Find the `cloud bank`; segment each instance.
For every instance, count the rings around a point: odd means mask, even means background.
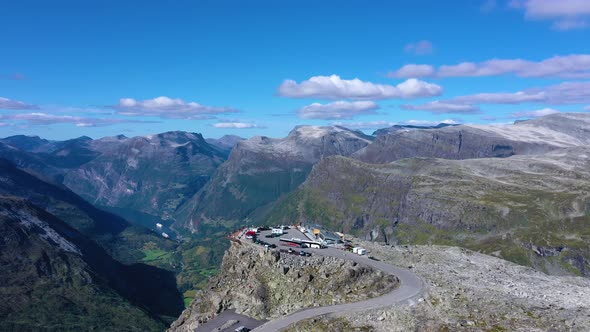
[[[511,7],[524,10],[526,19],[533,20],[547,20],[552,21],[552,28],[556,30],[566,31],[576,29],[582,29],[589,26],[590,10],[590,2],[586,0],[514,0],[510,2]]]
[[[124,123],[154,123],[154,121],[143,121],[123,119],[101,118],[82,117],[78,116],[64,115],[58,115],[39,112],[32,113],[8,114],[0,114],[0,120],[3,122],[9,121],[14,122],[24,122],[30,125],[42,125],[65,124],[72,124],[78,127],[96,127],[107,126]]]
[[[298,117],[304,119],[321,119],[326,120],[347,119],[351,119],[357,115],[375,114],[375,110],[379,109],[379,107],[375,102],[369,101],[357,101],[353,102],[341,101],[337,101],[327,104],[313,103],[298,110],[297,113]]]
[[[437,68],[431,65],[425,64],[407,64],[392,72],[388,73],[388,77],[399,78],[419,78],[474,77],[494,76],[503,75],[515,75],[519,77],[532,78],[556,78],[575,79],[590,78],[590,54],[573,54],[564,56],[556,56],[539,61],[533,61],[521,59],[492,59],[481,62],[466,62],[450,65],[442,65]]]
[[[231,129],[245,129],[262,128],[266,128],[264,127],[253,123],[241,122],[235,122],[229,121],[227,122],[220,122],[212,124],[211,126],[216,128]]]
[[[434,101],[418,105],[401,105],[401,108],[405,110],[409,110],[428,111],[434,114],[443,114],[447,113],[464,114],[472,114],[479,113],[480,110],[479,107],[469,104],[456,103],[440,101]]]
[[[299,98],[340,99],[367,100],[392,99],[406,99],[437,96],[441,94],[443,90],[441,86],[415,79],[409,79],[395,86],[378,84],[362,81],[357,78],[350,80],[341,79],[338,75],[332,75],[330,76],[314,76],[307,80],[298,83],[292,80],[286,80],[278,87],[278,95],[284,97]]]
[[[117,110],[119,114],[127,116],[150,116],[166,118],[187,119],[203,119],[210,118],[211,115],[227,113],[235,113],[239,111],[235,109],[227,107],[215,107],[207,106],[194,102],[186,102],[181,99],[175,99],[164,96],[140,101],[131,98],[121,98],[118,104],[112,107]]]
[[[0,109],[9,110],[38,110],[40,106],[25,103],[21,101],[13,100],[6,98],[0,97]]]
[[[585,104],[590,103],[590,81],[585,82],[565,82],[558,84],[545,87],[538,87],[516,92],[480,93],[456,97],[447,100],[437,101],[416,105],[401,105],[402,108],[408,110],[419,110],[430,111],[435,114],[446,113],[462,113],[467,114],[474,113],[478,113],[478,104],[517,104],[532,103],[552,105],[579,104]],[[590,111],[590,105],[584,109]]]

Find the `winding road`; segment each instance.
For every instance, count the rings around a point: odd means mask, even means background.
[[[275,332],[285,328],[294,323],[322,315],[333,313],[352,312],[381,308],[397,304],[412,304],[415,298],[419,297],[425,291],[425,284],[421,278],[407,269],[396,267],[383,262],[369,259],[365,256],[361,256],[333,248],[327,248],[325,249],[305,249],[315,255],[330,256],[351,260],[360,264],[366,265],[389,274],[394,275],[398,278],[400,282],[399,286],[391,292],[381,296],[364,301],[321,307],[316,307],[302,310],[291,314],[268,322],[254,329],[255,332]],[[269,233],[263,232],[261,239],[267,242],[279,245],[279,240],[276,238],[268,239],[263,236]],[[294,230],[290,230],[288,237],[299,237],[303,239],[304,235]]]

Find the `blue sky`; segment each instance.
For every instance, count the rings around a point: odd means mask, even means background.
[[[3,4],[3,18],[0,23],[0,136],[23,134],[62,139],[86,135],[96,138],[122,133],[131,136],[174,130],[198,131],[208,137],[218,137],[222,134],[284,136],[295,124],[340,124],[369,131],[396,123],[427,123],[448,120],[464,123],[502,123],[560,111],[582,111],[590,105],[590,1],[564,0],[557,7],[552,0],[454,1],[452,6],[443,1],[280,1],[34,1],[20,0]]]

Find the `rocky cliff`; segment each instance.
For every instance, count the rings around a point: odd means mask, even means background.
[[[225,159],[224,153],[206,143],[200,134],[181,132],[169,132],[151,136],[128,138],[121,136],[100,139],[92,142],[93,149],[100,152],[99,156],[81,166],[66,173],[63,183],[69,188],[93,204],[97,205],[122,208],[142,212],[168,220],[179,204],[196,193],[209,179],[216,169]]]
[[[124,265],[113,259],[98,245],[62,221],[26,200],[0,194],[0,282],[1,286],[0,317],[0,331],[18,331],[111,330],[128,330],[157,331],[162,329],[165,323],[159,316],[177,315],[183,302],[175,286],[174,275],[170,272],[140,264]]]
[[[452,159],[465,159],[495,157],[507,157],[517,154],[537,154],[547,152],[557,148],[580,146],[584,146],[590,143],[590,114],[570,113],[563,113],[546,116],[538,119],[524,121],[511,125],[470,125],[450,126],[437,129],[395,131],[391,133],[378,136],[373,143],[355,153],[354,158],[370,163],[387,163],[404,158],[421,157]]]
[[[272,319],[308,307],[330,305],[340,303],[358,301],[377,296],[393,289],[397,284],[397,278],[352,262],[330,257],[313,256],[305,257],[272,251],[266,251],[261,247],[246,243],[232,242],[230,249],[226,252],[218,275],[211,280],[207,289],[199,292],[191,305],[172,326],[170,331],[191,331],[226,309],[234,309],[238,312],[257,319]]]
[[[392,243],[426,244],[431,243],[456,245],[482,251],[525,265],[533,266],[549,273],[590,275],[590,213],[590,150],[586,148],[568,148],[541,155],[525,155],[506,158],[455,160],[416,158],[402,160],[386,165],[373,165],[341,157],[331,157],[319,163],[299,190],[277,205],[268,223],[282,222],[288,220],[307,220],[323,224],[333,229],[351,233],[370,239]]]
[[[206,186],[189,201],[180,208],[177,219],[190,221],[187,226],[194,231],[198,231],[199,225],[209,220],[238,222],[248,217],[254,219],[280,196],[293,190],[303,182],[313,165],[324,158],[334,155],[348,156],[369,144],[373,138],[362,133],[339,127],[298,126],[284,139],[273,139],[265,137],[256,137],[243,141],[239,141],[232,151],[228,159],[216,172]]]

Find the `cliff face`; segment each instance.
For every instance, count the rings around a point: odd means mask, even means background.
[[[140,264],[124,265],[116,261],[92,241],[54,216],[25,200],[0,194],[0,284],[2,288],[0,298],[0,331],[34,331],[38,330],[57,331],[71,330],[156,331],[163,329],[164,321],[157,315],[168,316],[177,315],[182,307],[182,299],[175,287],[174,275],[170,272]]]
[[[215,173],[203,189],[179,209],[176,220],[189,220],[187,227],[197,233],[200,224],[208,220],[242,221],[245,217],[253,219],[281,196],[292,191],[303,182],[314,164],[326,157],[337,155],[348,156],[369,144],[372,137],[345,128],[337,127],[298,126],[294,128],[286,138],[276,139],[265,137],[254,137],[248,140],[239,141],[233,149],[228,159]]]
[[[76,169],[71,170],[65,176],[63,184],[93,204],[135,210],[168,220],[179,204],[199,190],[208,180],[215,170],[225,159],[224,153],[209,145],[200,134],[181,132],[168,132],[152,136],[128,138],[124,137],[105,138],[91,142],[93,149],[101,152],[99,156]]]
[[[580,146],[584,146],[590,143],[590,115],[572,113],[568,114],[557,114],[506,126],[482,125],[468,125],[452,126],[436,129],[395,131],[391,133],[378,136],[373,143],[355,153],[353,157],[368,163],[383,164],[405,158],[418,157],[453,159],[460,160],[464,159],[498,157],[508,157],[514,155],[536,154],[543,153],[559,148]]]
[[[330,257],[322,257],[318,256],[304,257],[265,250],[261,247],[245,243],[232,242],[230,249],[226,252],[218,275],[210,280],[208,289],[199,292],[191,305],[172,326],[170,331],[191,331],[226,309],[234,309],[238,312],[259,319],[272,319],[298,310],[305,307],[322,306],[363,300],[383,294],[395,288],[398,282],[396,278],[357,264],[352,262]]]
[[[589,216],[590,192],[590,151],[586,148],[569,148],[542,155],[486,159],[452,160],[416,158],[402,160],[386,165],[372,165],[341,157],[334,157],[324,160],[316,166],[300,190],[278,205],[268,223],[279,223],[285,220],[309,220],[324,224],[332,229],[352,233],[367,239],[404,244],[445,244],[465,247],[491,254],[553,274],[575,274],[590,275]]]

